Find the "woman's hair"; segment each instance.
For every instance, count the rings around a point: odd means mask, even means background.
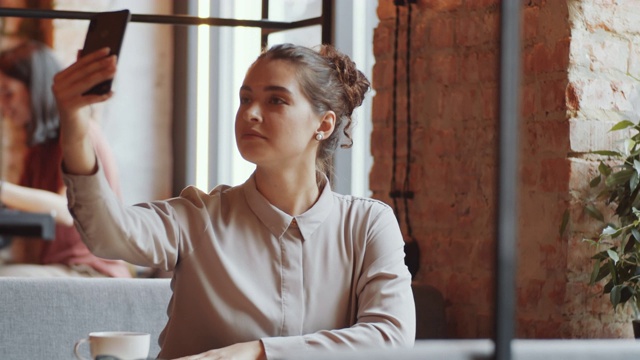
[[[331,181],[334,175],[333,156],[342,132],[346,138],[347,142],[340,145],[344,148],[352,147],[351,129],[353,125],[352,114],[355,108],[361,105],[365,95],[370,87],[370,83],[364,74],[356,68],[355,64],[347,55],[343,54],[330,45],[321,45],[318,51],[306,47],[290,44],[280,44],[263,51],[256,61],[263,59],[270,60],[284,60],[295,66],[297,77],[304,95],[310,102],[316,114],[321,115],[328,111],[333,111],[336,115],[335,130],[329,137],[320,142],[316,159],[316,166],[317,170],[326,174]]]
[[[52,139],[57,139],[59,135],[59,116],[55,99],[52,90],[53,76],[60,71],[61,67],[50,49],[44,44],[34,41],[30,41],[8,50],[0,52],[0,69],[3,73],[24,83],[30,93],[32,118],[26,127],[27,133],[27,141],[29,146],[40,144]]]

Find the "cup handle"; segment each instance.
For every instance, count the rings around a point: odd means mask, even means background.
[[[85,342],[88,342],[89,340],[88,338],[84,338],[79,340],[75,343],[74,350],[75,357],[79,360],[87,360],[79,354],[79,349],[81,344]]]

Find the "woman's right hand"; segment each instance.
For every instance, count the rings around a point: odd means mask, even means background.
[[[82,115],[82,109],[89,105],[105,101],[112,96],[111,92],[104,95],[82,95],[94,86],[102,82],[114,78],[116,71],[116,56],[109,56],[109,48],[104,48],[80,58],[73,64],[55,76],[52,88],[57,104],[60,117],[60,141],[63,153],[63,160],[66,171],[73,174],[85,175],[93,173],[96,167],[94,150],[88,135],[90,118]]]

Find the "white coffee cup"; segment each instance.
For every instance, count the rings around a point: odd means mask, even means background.
[[[88,342],[92,359],[102,355],[110,355],[122,360],[130,360],[145,359],[148,357],[150,345],[150,333],[118,331],[108,331],[106,332],[91,332],[88,338],[84,338],[77,341],[74,347],[74,352],[77,359],[85,360],[79,353],[79,349],[82,343]]]

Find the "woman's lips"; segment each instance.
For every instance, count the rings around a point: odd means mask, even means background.
[[[250,132],[245,132],[242,137],[245,138],[250,138],[248,139],[257,138],[266,139],[266,137],[261,134],[257,132],[253,132],[254,131]]]

